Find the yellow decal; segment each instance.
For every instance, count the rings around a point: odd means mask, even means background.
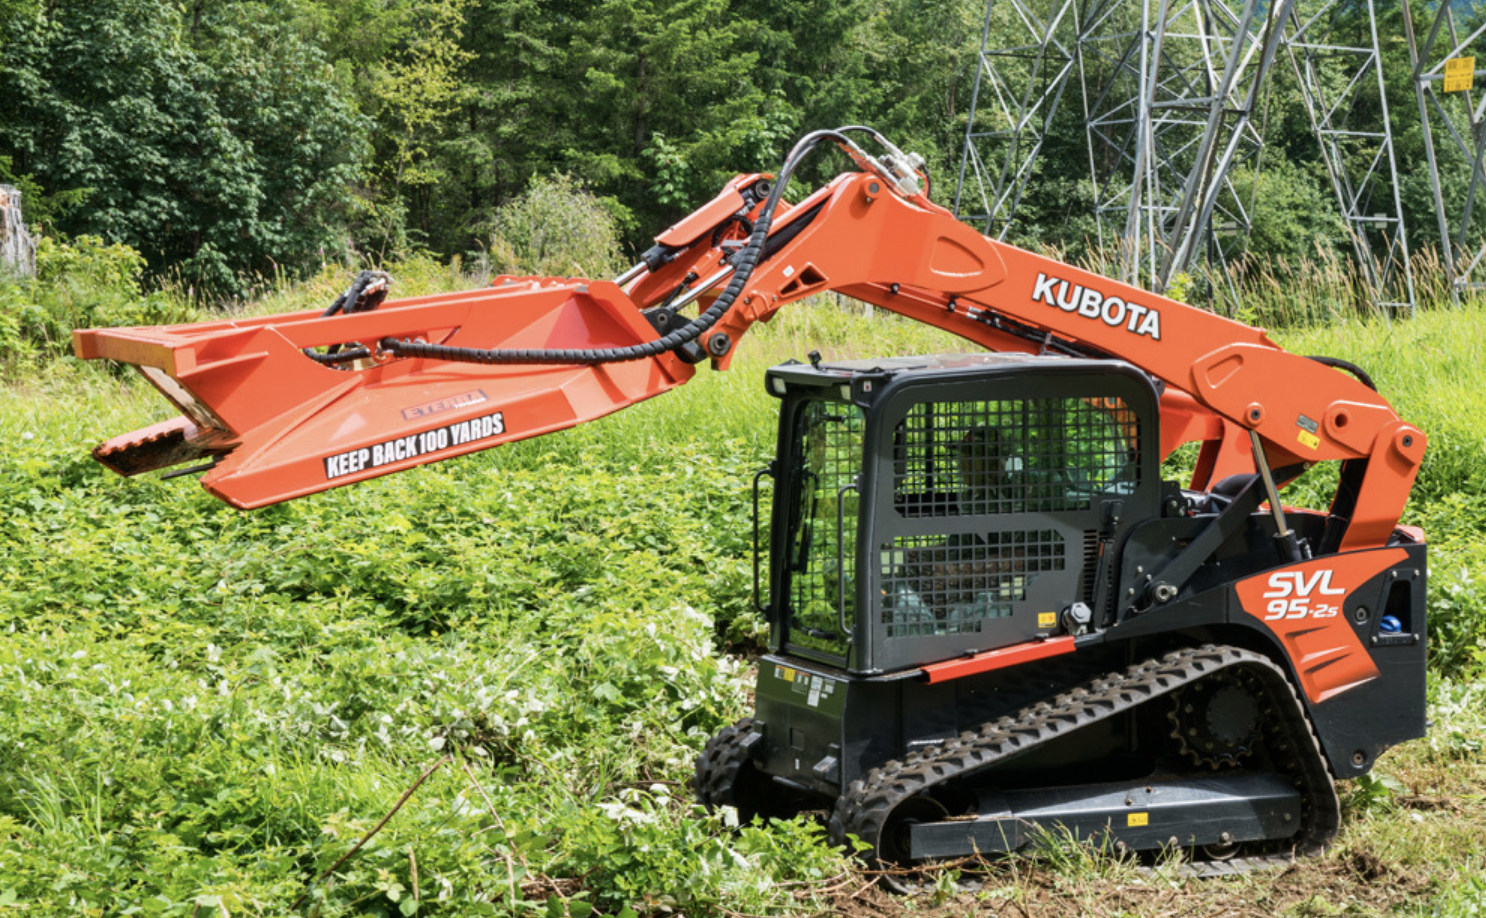
[[[1297,433],[1297,440],[1303,445],[1313,450],[1318,449],[1321,441],[1318,436],[1307,431],[1302,430]]]
[[[1143,812],[1139,813],[1132,813],[1128,814],[1127,823],[1127,827],[1141,827],[1148,826],[1149,822],[1148,817],[1148,813]]]
[[[787,682],[793,682],[795,679],[796,671],[792,669],[786,668],[783,671],[783,679]]]
[[[1473,56],[1450,59],[1445,61],[1443,92],[1449,92],[1466,91],[1472,88],[1475,65]]]
[[[1057,613],[1053,612],[1044,612],[1038,614],[1038,629],[1048,629],[1056,627],[1057,623]]]

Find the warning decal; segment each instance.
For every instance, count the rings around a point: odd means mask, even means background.
[[[1449,92],[1467,91],[1472,88],[1475,65],[1473,56],[1449,59],[1445,61],[1443,92]]]
[[[497,436],[506,432],[502,411],[327,457],[324,461],[326,478],[333,479],[479,441]]]

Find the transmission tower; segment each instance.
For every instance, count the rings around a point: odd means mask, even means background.
[[[1287,51],[1348,235],[1356,262],[1365,279],[1374,308],[1413,312],[1415,295],[1379,46],[1375,0],[1365,0],[1366,23],[1355,18],[1363,8],[1348,0],[1327,0],[1305,6],[1305,19],[1297,14],[1287,40]]]
[[[1479,289],[1484,284],[1471,278],[1486,256],[1486,231],[1475,211],[1484,178],[1483,154],[1486,150],[1486,129],[1483,125],[1486,95],[1477,103],[1474,98],[1473,79],[1484,72],[1475,68],[1475,50],[1482,50],[1486,24],[1460,39],[1451,2],[1440,3],[1424,44],[1417,42],[1409,0],[1403,0],[1404,20],[1411,58],[1413,83],[1421,121],[1428,168],[1441,241],[1442,254],[1453,299],[1458,303],[1461,289]],[[1470,172],[1463,196],[1446,198],[1441,189],[1441,162],[1449,169]],[[1435,131],[1443,132],[1442,150],[1436,150]]]
[[[1119,242],[1121,278],[1163,290],[1174,276],[1205,256],[1218,272],[1244,243],[1249,229],[1251,207],[1231,182],[1233,166],[1246,163],[1256,166],[1264,141],[1253,117],[1259,107],[1266,74],[1278,48],[1278,27],[1293,0],[1277,0],[1262,17],[1254,0],[1237,9],[1222,0],[1145,0],[1139,8],[1139,28],[1087,36],[1081,45],[1087,71],[1104,75],[1100,86],[1085,85],[1090,113],[1086,128],[1102,230]]]
[[[1293,0],[1028,0],[989,0],[956,200],[957,213],[1003,239],[1011,226],[1043,141],[1070,83],[1076,83],[1082,106],[1101,249],[1116,253],[1115,274],[1162,291],[1178,272],[1199,271],[1235,299],[1225,268],[1247,243],[1263,147],[1263,112],[1270,71],[1282,46],[1292,61],[1353,246],[1376,300],[1397,287],[1393,299],[1412,304],[1413,294],[1378,54],[1375,17],[1368,0],[1368,36],[1360,42],[1336,44],[1331,35],[1340,7],[1336,0],[1308,0],[1303,19]],[[1359,123],[1366,112],[1359,99],[1384,105],[1380,128]],[[1246,188],[1234,183],[1235,168],[1247,166]],[[1344,73],[1340,91],[1329,92],[1338,72]],[[1017,35],[1017,44],[1008,47],[998,36]]]
[[[1004,240],[1035,166],[1046,132],[1050,127],[1076,67],[1075,53],[1080,39],[1081,5],[1089,0],[1052,0],[1051,4],[1034,0],[1002,0],[987,5],[955,200],[956,214],[989,236]],[[1006,46],[993,45],[993,25],[997,34],[1011,35],[1017,44]]]

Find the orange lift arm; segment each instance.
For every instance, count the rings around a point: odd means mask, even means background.
[[[1354,367],[1284,352],[1263,331],[981,236],[928,199],[913,159],[871,133],[888,153],[871,159],[843,130],[812,133],[793,150],[776,183],[763,174],[737,177],[713,200],[660,235],[640,263],[614,281],[501,276],[486,290],[384,301],[384,287],[371,280],[328,310],[171,326],[76,331],[76,354],[134,363],[182,413],[176,419],[105,442],[94,454],[123,475],[207,459],[203,485],[238,508],[257,507],[593,420],[683,384],[703,359],[725,370],[746,330],[787,304],[831,289],[940,328],[992,350],[1116,358],[1142,369],[1162,383],[1163,454],[1191,441],[1203,444],[1192,486],[1202,490],[1229,474],[1256,471],[1256,461],[1293,473],[1317,461],[1341,461],[1349,473],[1331,513],[1347,521],[1342,550],[1384,545],[1396,526],[1426,446],[1423,432],[1403,421]],[[791,206],[780,195],[796,163],[823,140],[843,146],[860,166]],[[691,320],[681,312],[695,302],[701,315]]]

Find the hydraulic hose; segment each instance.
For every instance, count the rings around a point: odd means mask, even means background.
[[[371,311],[377,308],[385,298],[390,286],[390,276],[384,271],[361,271],[346,290],[321,314],[323,319],[342,313],[348,314]],[[336,366],[373,356],[371,350],[360,344],[356,343],[347,349],[342,343],[330,346],[324,354],[308,348],[302,350],[305,356],[325,366]]]
[[[841,130],[822,130],[809,133],[799,140],[786,158],[745,245],[732,259],[734,270],[726,288],[702,314],[685,325],[657,339],[626,347],[595,349],[483,349],[447,346],[394,338],[383,339],[379,344],[382,350],[400,357],[417,357],[481,364],[567,364],[592,365],[642,360],[680,349],[699,338],[725,316],[744,289],[763,253],[774,215],[789,180],[803,158],[823,141],[832,140],[854,150],[861,151]],[[854,127],[844,130],[871,130]]]
[[[1309,359],[1330,367],[1343,370],[1351,374],[1371,390],[1377,391],[1376,385],[1368,374],[1356,365],[1348,361],[1338,358],[1314,355],[1310,355]]]
[[[849,125],[835,129],[841,133],[857,132],[867,134],[873,138],[876,143],[898,156],[902,156],[902,152],[876,129],[865,125]],[[921,163],[917,168],[924,181],[924,192],[926,196],[932,186],[931,177],[927,165]]]

